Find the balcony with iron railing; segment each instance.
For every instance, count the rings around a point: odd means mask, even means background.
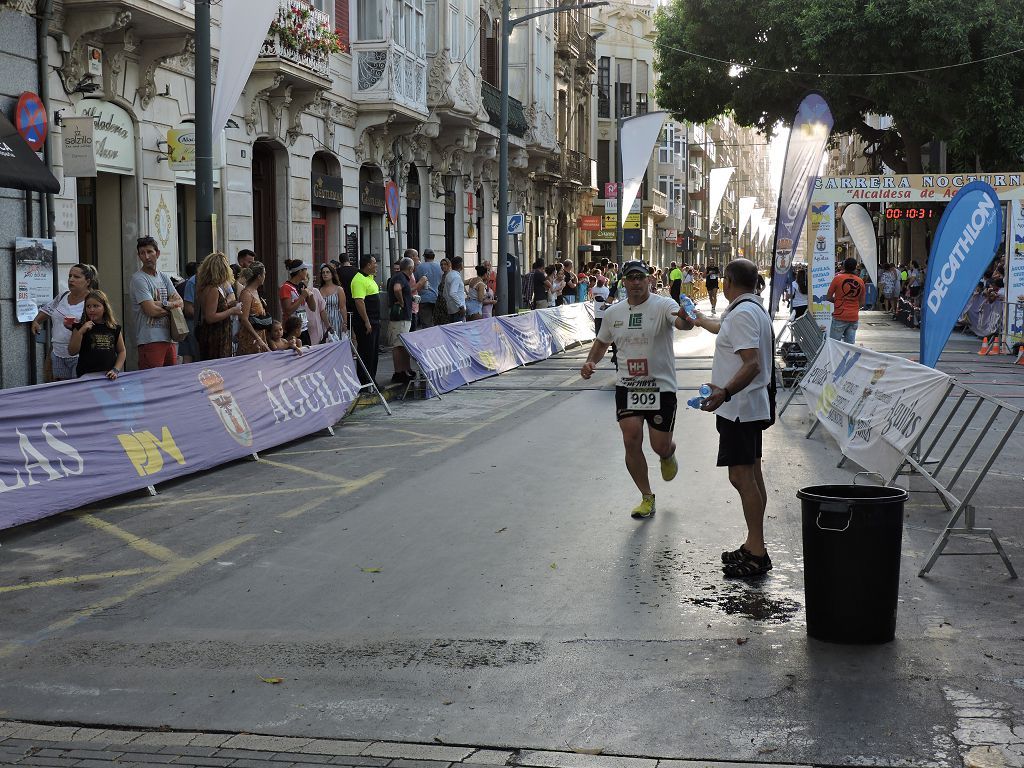
[[[584,48],[580,55],[577,64],[579,68],[592,74],[597,71],[597,41],[595,37],[589,34],[584,37]]]
[[[316,86],[329,85],[330,77],[329,57],[331,52],[339,49],[338,38],[332,27],[329,15],[313,7],[303,0],[279,0],[278,12],[265,39],[253,72],[278,70],[290,81],[300,84],[304,80]],[[305,78],[304,73],[309,73],[313,78]],[[223,34],[231,34],[228,29]]]
[[[567,12],[558,14],[556,25],[556,53],[570,59],[578,58],[586,46],[581,26],[577,18]]]
[[[544,174],[564,185],[591,187],[591,161],[587,155],[574,150],[563,148],[559,156],[546,158],[544,166]]]
[[[483,80],[481,90],[481,94],[484,107],[488,114],[490,125],[500,129],[500,92],[498,88]],[[509,133],[520,138],[524,137],[530,126],[526,118],[522,102],[509,96],[508,125]]]

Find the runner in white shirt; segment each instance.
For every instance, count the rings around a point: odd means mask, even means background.
[[[612,343],[616,345],[619,365],[616,383],[616,402],[617,418],[624,441],[626,466],[642,497],[640,504],[632,510],[631,517],[645,519],[655,515],[655,496],[650,485],[647,462],[643,450],[643,424],[647,422],[651,446],[659,456],[662,478],[668,482],[676,476],[678,469],[673,439],[677,386],[672,331],[690,329],[693,325],[672,298],[651,293],[649,282],[650,268],[641,261],[630,261],[623,265],[622,273],[627,295],[625,300],[613,304],[605,312],[602,324],[581,372],[583,379],[589,379]]]

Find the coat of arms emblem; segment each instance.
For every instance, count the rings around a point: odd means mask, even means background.
[[[250,448],[253,444],[253,433],[239,405],[236,401],[231,392],[224,389],[224,379],[218,372],[212,369],[203,369],[198,375],[199,382],[206,388],[208,398],[228,434],[242,446]]]

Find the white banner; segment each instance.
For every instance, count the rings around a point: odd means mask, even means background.
[[[878,353],[865,348],[827,339],[825,347],[800,384],[806,395],[808,410],[836,440],[843,454],[866,470],[879,473],[887,478],[893,474],[934,412],[941,404],[950,378],[947,374],[895,356]]]
[[[215,145],[245,87],[254,64],[266,38],[271,24],[281,5],[279,0],[223,0],[222,8],[221,37],[215,95],[213,103],[212,140]]]
[[[752,214],[754,208],[756,204],[756,197],[741,197],[738,202],[739,224],[739,232],[744,231],[747,223]]]
[[[659,110],[642,116],[627,119],[622,122],[620,152],[624,179],[622,192],[623,210],[619,215],[624,224],[626,215],[636,198],[641,184],[645,177],[654,147],[660,136],[663,124],[669,113]]]
[[[1024,343],[1024,206],[1019,199],[1011,202],[1009,217],[1009,227],[1010,237],[1007,241],[1013,243],[1009,251],[1008,266],[1006,276],[1006,291],[1008,318],[1005,326],[1008,332],[1008,340],[1012,350],[1012,345]]]
[[[760,224],[764,214],[764,209],[755,207],[751,212],[750,227],[751,237],[760,232]],[[742,236],[742,229],[740,232]]]
[[[710,204],[709,223],[714,221],[719,207],[729,181],[735,170],[735,167],[713,168],[709,174],[709,186]]]
[[[176,188],[172,185],[151,182],[147,185],[148,215],[147,219],[148,225],[147,232],[157,240],[160,252],[157,268],[160,272],[175,275],[180,275],[177,236]]]
[[[812,204],[810,223],[810,240],[813,244],[809,276],[809,286],[810,292],[809,311],[826,334],[829,332],[832,320],[834,305],[826,299],[827,291],[835,275],[835,206],[827,203],[820,205]]]
[[[870,214],[862,205],[852,204],[845,207],[842,218],[844,224],[849,232],[859,256],[873,283],[877,286],[878,273],[877,242],[873,223]]]
[[[63,148],[62,159],[64,176],[77,178],[96,177],[97,171],[93,145],[94,141],[94,120],[92,116],[64,116],[62,120],[62,140]]]

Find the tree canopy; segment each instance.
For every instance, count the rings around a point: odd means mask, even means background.
[[[730,112],[740,124],[754,126],[767,134],[777,122],[791,123],[799,101],[812,89],[822,92],[833,111],[836,132],[858,132],[887,165],[899,172],[921,172],[920,147],[932,139],[947,141],[949,170],[1010,170],[1021,167],[1024,150],[1024,54],[1001,55],[1024,47],[1024,6],[1003,0],[678,0],[674,0],[657,12],[656,67],[661,75],[657,87],[657,102],[679,119],[701,123]],[[892,116],[893,128],[881,132],[864,122],[868,114]],[[931,71],[876,76],[865,74],[904,72],[910,69]]]

